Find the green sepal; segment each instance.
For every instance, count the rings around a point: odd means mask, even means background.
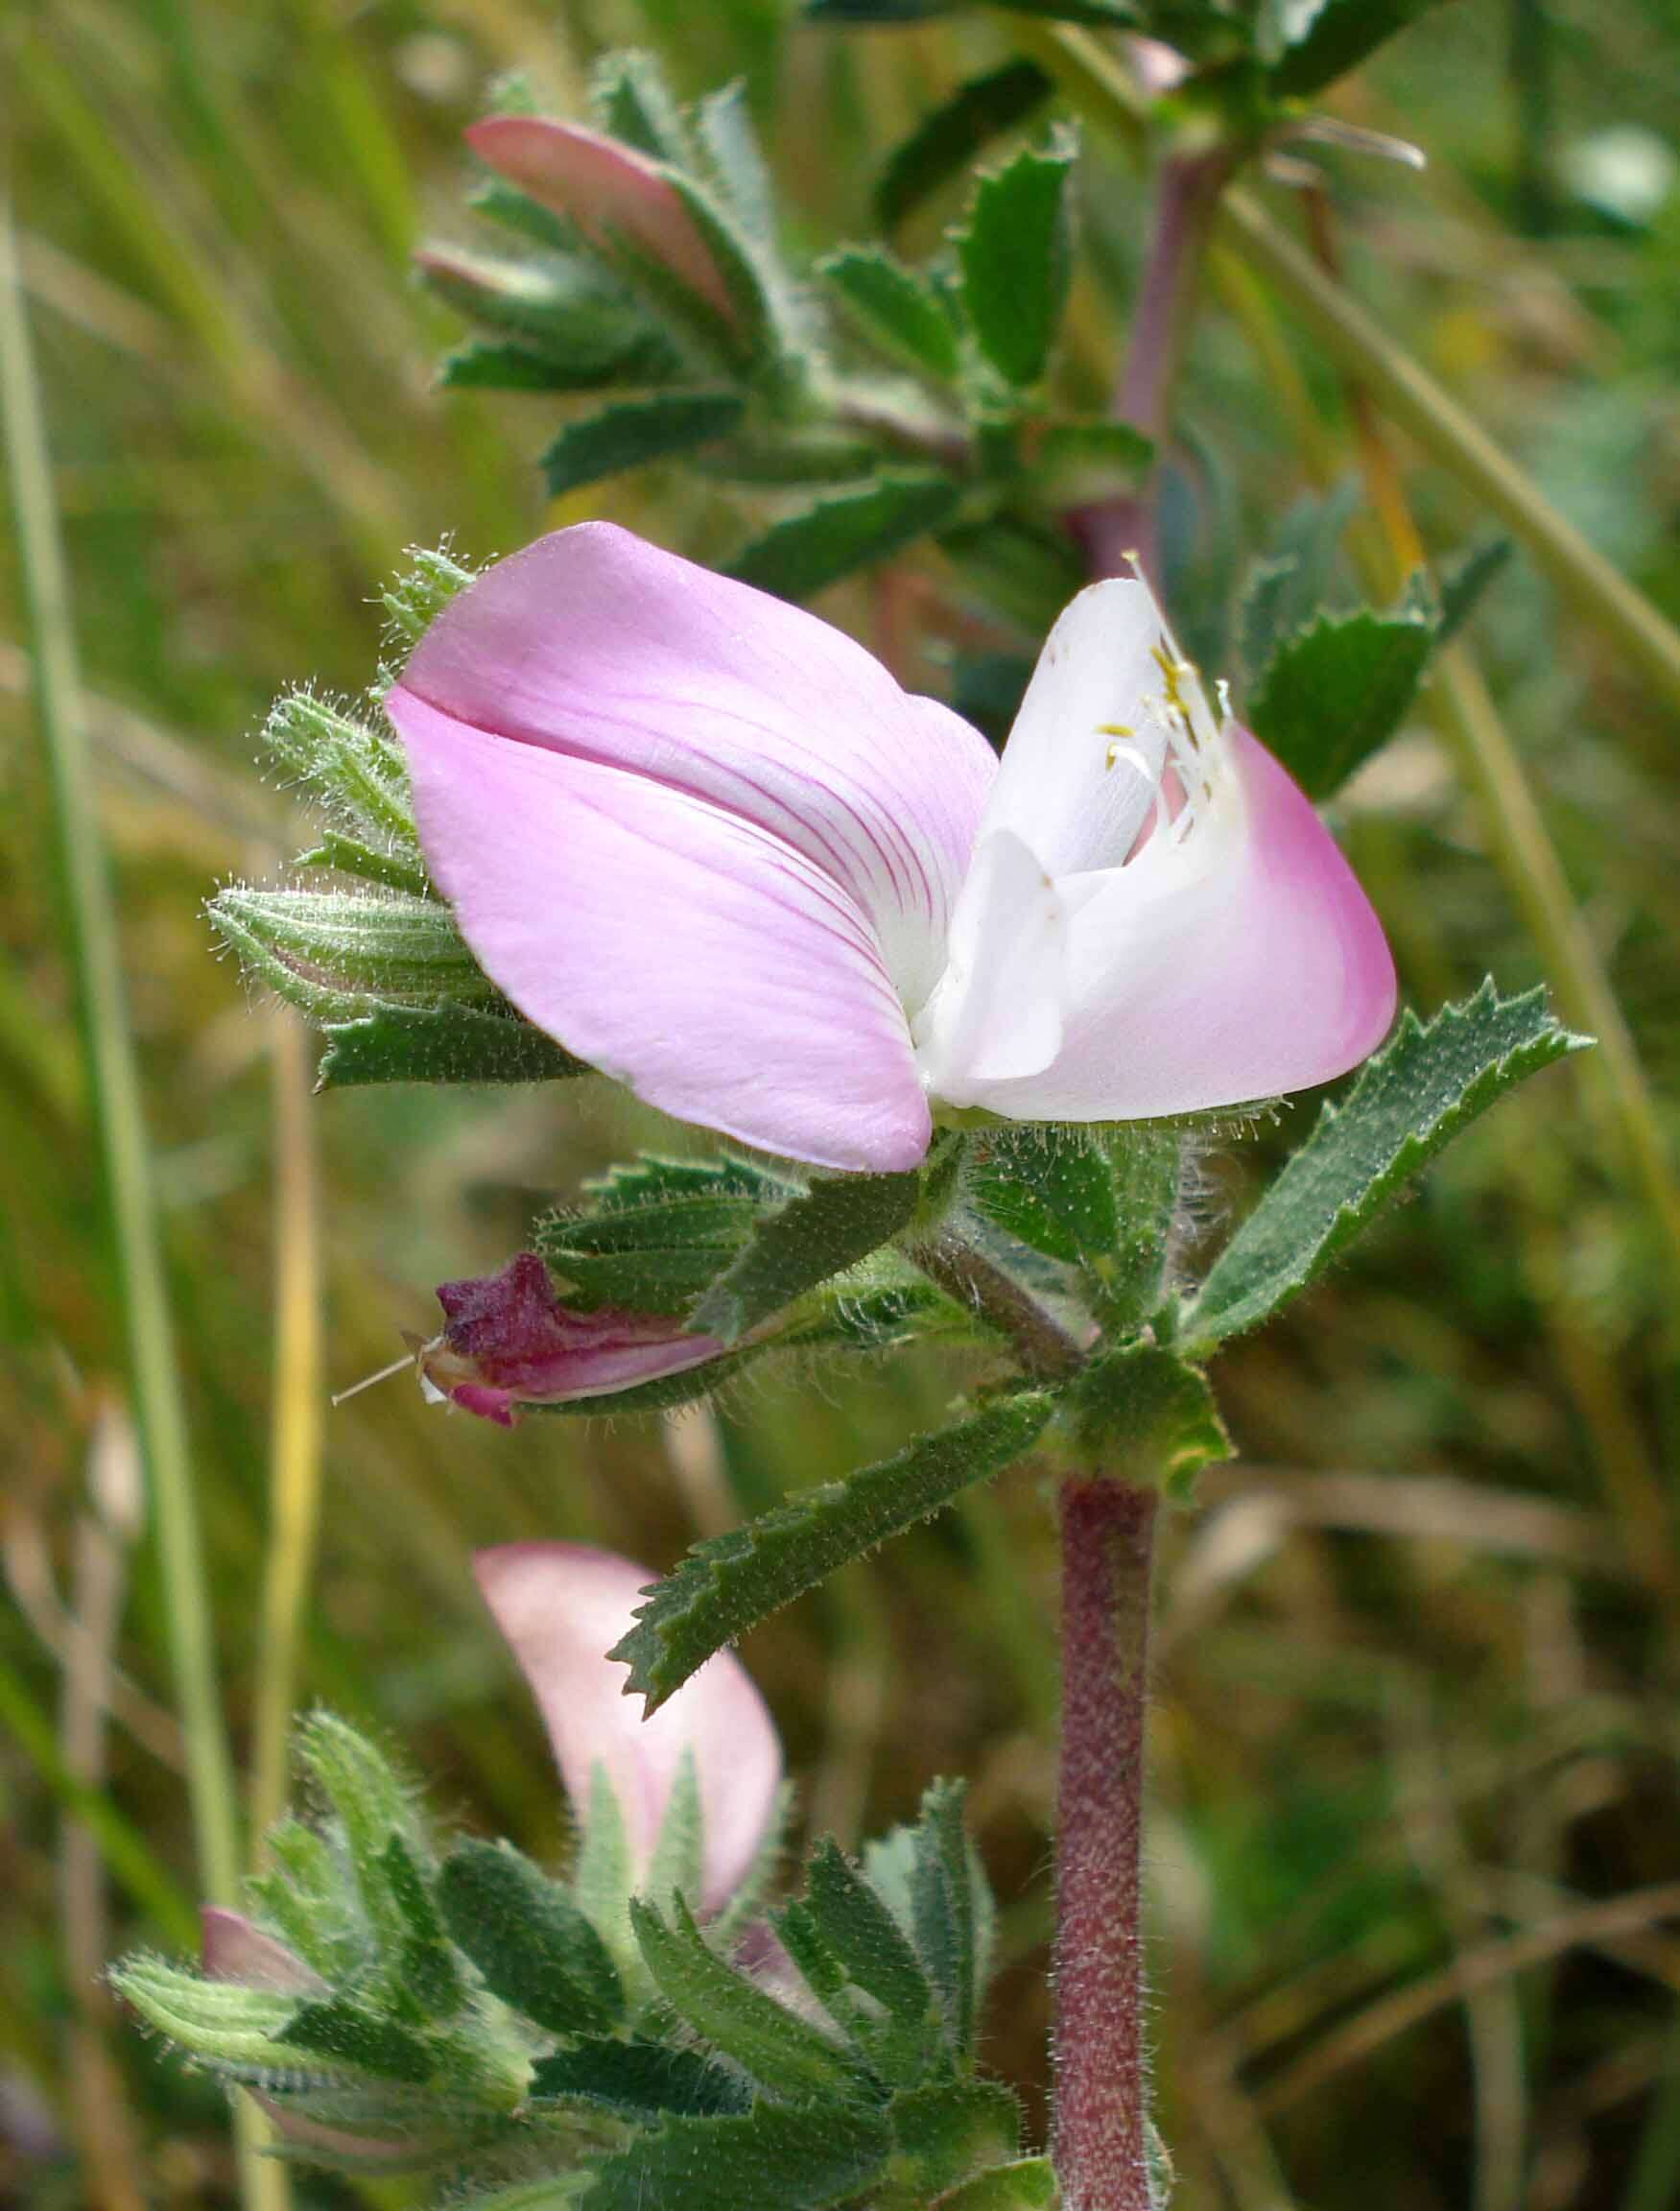
[[[474,570],[454,559],[446,543],[436,548],[409,547],[409,567],[394,577],[381,595],[389,656],[400,660],[414,647],[441,611],[474,581]]]
[[[817,1842],[807,1866],[806,1903],[818,1935],[853,1983],[882,2006],[891,2017],[917,2024],[927,2016],[933,1998],[932,1987],[912,1946],[885,1901],[830,1838]]]
[[[631,1922],[649,1973],[663,1998],[691,2029],[770,2093],[797,2101],[824,2098],[843,2100],[858,2093],[857,2068],[844,2050],[712,1953],[681,1896],[673,1896],[669,1921],[645,1899],[631,1899]]]
[[[614,1168],[606,1178],[585,1186],[588,1209],[554,1213],[536,1223],[534,1246],[567,1288],[569,1302],[683,1315],[748,1243],[762,1215],[796,1195],[796,1185],[730,1155],[699,1161],[667,1160],[646,1155],[631,1166]]]
[[[410,1930],[400,1955],[400,1978],[403,1985],[428,2018],[446,2019],[459,2010],[466,1993],[427,1881],[407,1841],[393,1834],[386,1845],[383,1866],[386,1887]]]
[[[650,2040],[585,2037],[562,2051],[537,2060],[532,2073],[531,2097],[582,2105],[640,2123],[669,2112],[695,2115],[739,2112],[748,2107],[750,2094],[740,2076],[698,2052]]]
[[[1019,389],[1032,388],[1045,373],[1071,281],[1073,248],[1072,181],[1077,142],[1067,129],[1056,130],[1046,151],[1024,151],[999,170],[981,177],[958,242],[965,311],[982,353],[1006,383]]]
[[[745,404],[740,392],[726,390],[672,391],[614,403],[567,424],[538,459],[549,494],[555,497],[607,477],[722,440],[739,425]]]
[[[1224,1339],[1255,1325],[1313,1281],[1436,1152],[1520,1081],[1593,1041],[1565,1030],[1550,1016],[1543,989],[1501,1000],[1490,977],[1470,1000],[1446,1007],[1426,1025],[1407,1009],[1389,1044],[1366,1065],[1343,1102],[1325,1105],[1315,1128],[1216,1261],[1183,1321],[1185,1347],[1199,1354]]]
[[[650,2206],[681,2204],[682,2211],[831,2211],[864,2198],[880,2176],[892,2149],[889,2127],[881,2112],[854,2104],[821,2104],[800,2108],[761,2101],[745,2113],[718,2116],[671,2116],[596,2168],[594,2182],[582,2199],[582,2211],[650,2211]]]
[[[569,1080],[593,1071],[514,1012],[456,1004],[417,1007],[376,1004],[350,1021],[324,1024],[325,1050],[319,1068],[319,1085],[322,1090],[393,1082],[502,1083]]]
[[[924,471],[883,475],[864,488],[840,491],[778,522],[742,550],[724,570],[731,577],[797,603],[862,569],[890,558],[920,537],[942,529],[955,515],[961,497],[960,487],[949,478]]]
[[[689,1324],[695,1332],[712,1335],[730,1344],[825,1281],[868,1257],[911,1222],[919,1193],[919,1177],[913,1173],[895,1175],[849,1175],[817,1178],[806,1191],[755,1221],[748,1241],[695,1305]]]
[[[510,1845],[469,1842],[457,1846],[439,1869],[438,1891],[439,1909],[452,1939],[477,1967],[490,1992],[534,2023],[557,2033],[592,2033],[611,2029],[624,2014],[624,1993],[619,1974],[605,1943],[565,1890],[548,1879]]]
[[[880,349],[912,370],[945,382],[957,377],[960,364],[958,333],[943,304],[922,277],[881,246],[846,246],[825,256],[816,266],[859,326]]]
[[[1439,609],[1437,645],[1450,641],[1473,615],[1489,586],[1503,571],[1515,551],[1511,538],[1494,535],[1470,545],[1454,559],[1441,561],[1437,576]]]
[[[1096,1131],[1077,1126],[1049,1125],[990,1129],[974,1140],[967,1187],[970,1201],[984,1219],[1037,1252],[1072,1265],[1112,1253],[1120,1236],[1113,1172],[1107,1154]]]
[[[963,171],[992,139],[1023,123],[1049,99],[1054,86],[1048,75],[1031,60],[1014,59],[963,83],[942,105],[933,110],[891,154],[875,187],[874,209],[882,228],[890,232],[939,187]]]
[[[657,1898],[679,1895],[689,1908],[699,1908],[704,1866],[703,1809],[693,1746],[685,1746],[673,1781],[642,1888],[643,1892]]]
[[[306,987],[318,977],[343,993],[485,998],[492,989],[461,938],[449,908],[430,900],[397,893],[229,888],[211,899],[207,913],[220,933],[279,994],[290,999],[294,983]]]
[[[1286,639],[1277,649],[1247,703],[1247,723],[1315,803],[1329,797],[1394,733],[1413,699],[1435,644],[1436,625],[1422,609],[1381,614],[1368,607],[1345,615],[1321,612],[1310,626]]]
[[[961,1818],[965,1791],[961,1782],[937,1781],[925,1793],[916,1828],[910,1890],[914,1947],[941,2012],[948,2043],[958,2059],[971,2057],[977,2027],[979,2000],[986,1978],[989,1905],[978,1892],[978,1866]]]
[[[294,864],[298,869],[319,868],[355,876],[418,897],[427,897],[431,887],[423,865],[405,849],[378,845],[336,830],[327,830],[317,843],[298,855]]]
[[[513,382],[526,388],[579,392],[616,383],[645,385],[662,382],[680,370],[680,352],[618,280],[578,255],[549,256],[539,262],[451,250],[421,255],[418,272],[427,288],[458,313],[498,334],[495,341],[447,357],[439,380],[447,384]],[[513,376],[497,376],[490,371],[499,345],[517,357]]]
[[[1064,1414],[1080,1456],[1124,1465],[1141,1479],[1156,1483],[1171,1501],[1188,1502],[1195,1477],[1203,1466],[1228,1459],[1233,1450],[1205,1374],[1172,1352],[1145,1342],[1117,1346],[1086,1364],[1071,1386],[1064,1401]]]
[[[1118,1232],[1114,1248],[1087,1256],[1086,1271],[1100,1313],[1108,1330],[1136,1327],[1156,1314],[1165,1294],[1165,1277],[1182,1188],[1184,1137],[1172,1127],[1138,1123],[1116,1125],[1100,1134],[1113,1178]]]
[[[109,1981],[116,1993],[147,2023],[193,2056],[219,2068],[246,2072],[278,2068],[286,2063],[282,2033],[297,2009],[297,1995],[234,1983],[209,1980],[156,1956],[144,1953],[127,1958],[110,1970]]]
[[[686,166],[693,160],[693,150],[688,129],[655,55],[633,47],[603,54],[590,78],[588,102],[603,131],[657,160]]]
[[[390,1883],[389,1844],[396,1837],[417,1854],[424,1844],[409,1792],[387,1757],[371,1741],[334,1713],[319,1709],[298,1724],[295,1753],[298,1766],[312,1778],[335,1815],[367,1923],[380,1960],[390,1970],[398,1970],[411,1924]]]
[[[945,1430],[921,1438],[888,1460],[800,1495],[746,1526],[696,1545],[639,1607],[634,1626],[608,1655],[630,1668],[630,1686],[655,1709],[713,1653],[839,1568],[948,1505],[965,1488],[1003,1470],[1031,1447],[1049,1421],[1054,1401],[1047,1391],[1025,1391],[1000,1401]]]
[[[401,754],[380,731],[307,688],[282,694],[273,703],[263,728],[263,745],[288,773],[346,820],[363,839],[414,853],[418,851]]]

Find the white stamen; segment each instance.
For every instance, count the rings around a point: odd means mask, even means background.
[[[402,1357],[330,1396],[330,1404],[336,1407],[414,1365],[417,1356],[417,1350],[412,1349]]]

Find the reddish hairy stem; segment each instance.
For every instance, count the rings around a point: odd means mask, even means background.
[[[1172,401],[1192,321],[1205,247],[1221,192],[1239,159],[1229,146],[1168,155],[1157,171],[1151,236],[1135,303],[1125,362],[1114,397],[1113,416],[1146,434],[1163,450],[1172,428]],[[1139,492],[1075,511],[1067,517],[1094,580],[1126,573],[1134,559],[1158,583],[1154,494],[1152,481]]]
[[[1068,1479],[1060,1492],[1063,1595],[1063,1697],[1057,1819],[1057,1924],[1055,1943],[1053,2159],[1065,2211],[1150,2211],[1143,2029],[1140,1867],[1150,1566],[1156,1493],[1099,1476]]]

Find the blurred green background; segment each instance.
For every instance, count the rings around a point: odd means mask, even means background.
[[[307,1045],[213,957],[201,905],[217,881],[273,872],[300,840],[253,736],[272,693],[304,677],[351,692],[372,674],[378,584],[414,541],[486,557],[589,511],[702,553],[729,544],[742,510],[674,473],[622,480],[545,513],[532,459],[553,430],[549,402],[437,396],[430,365],[458,330],[406,272],[422,236],[468,237],[461,133],[493,73],[516,66],[568,113],[603,46],[651,43],[686,95],[745,72],[798,242],[868,235],[870,179],[931,102],[1008,48],[998,17],[853,36],[793,23],[784,1],[14,0],[0,26],[0,102],[156,1172],[228,1725],[246,1762],[266,1669],[263,1578],[307,1552],[271,1500],[306,1497],[319,1422],[320,1526],[296,1683],[398,1743],[450,1817],[556,1854],[565,1820],[537,1724],[472,1588],[474,1544],[582,1535],[664,1567],[688,1540],[885,1450],[935,1416],[960,1377],[935,1360],[778,1377],[677,1426],[530,1421],[510,1437],[426,1407],[406,1376],[325,1414],[322,1400],[435,1325],[434,1282],[500,1264],[542,1203],[634,1143],[690,1141],[607,1093],[368,1091],[309,1103]],[[1479,1126],[1342,1272],[1219,1370],[1241,1457],[1169,1531],[1160,1589],[1150,1841],[1158,2111],[1192,2209],[1661,2211],[1680,2200],[1680,1555],[1674,1539],[1674,1269],[1590,1067],[1553,1070]],[[0,2199],[49,2205],[230,2200],[234,2175],[221,2104],[110,2015],[94,1976],[136,1940],[178,1942],[196,1881],[160,1583],[124,1398],[124,1349],[30,678],[16,544],[0,548]],[[1336,111],[1425,147],[1428,174],[1331,157],[1348,278],[1614,561],[1675,611],[1680,495],[1680,178],[1671,147],[1680,44],[1666,0],[1460,0],[1334,93]],[[1027,1470],[807,1600],[746,1647],[789,1745],[803,1828],[858,1837],[909,1811],[935,1771],[962,1771],[1004,1918],[991,2061],[1041,2093],[1055,1670],[1053,1555],[1045,1494]],[[1474,633],[1591,937],[1620,996],[1673,1142],[1680,1058],[1680,756],[1662,706],[1520,558],[1491,593]],[[1339,808],[1416,1005],[1543,974],[1451,757],[1422,715]],[[1183,413],[1229,500],[1214,550],[1250,551],[1307,481],[1293,436],[1217,298],[1198,328]],[[1146,202],[1112,151],[1092,151],[1074,373],[1103,379],[1122,341]],[[1204,1162],[1206,1217],[1224,1217],[1312,1108]],[[1397,442],[1409,497],[1432,550],[1476,531],[1474,504]],[[900,613],[886,590],[859,587],[823,604],[880,648]],[[1332,379],[1287,324],[1282,331],[1347,465]],[[297,2201],[348,2202],[344,2184],[299,2175]]]

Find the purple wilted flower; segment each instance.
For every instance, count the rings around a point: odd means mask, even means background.
[[[703,1364],[722,1352],[722,1343],[707,1336],[685,1333],[679,1321],[668,1317],[617,1310],[575,1311],[561,1304],[542,1258],[529,1251],[515,1256],[496,1275],[442,1283],[436,1292],[446,1318],[446,1328],[415,1353],[423,1389],[502,1425],[513,1425],[519,1405],[567,1402],[614,1392]]]
[[[920,1160],[939,1111],[980,1108],[1012,1121],[1114,1121],[1228,1106],[1330,1081],[1371,1052],[1392,1020],[1396,978],[1380,922],[1308,799],[1254,737],[1213,707],[1145,582],[1114,579],[1082,591],[1051,631],[1000,764],[978,732],[940,703],[907,693],[864,649],[815,616],[599,522],[553,534],[486,571],[436,619],[386,701],[406,747],[424,857],[482,967],[532,1022],[664,1111],[819,1166],[891,1172]]]
[[[480,1590],[536,1698],[569,1800],[580,1824],[590,1818],[595,1774],[603,1774],[623,1816],[631,1892],[642,1885],[686,1756],[692,1756],[701,1819],[701,1909],[721,1912],[745,1879],[775,1822],[783,1771],[779,1739],[763,1699],[739,1659],[726,1651],[711,1658],[650,1719],[625,1695],[627,1668],[603,1656],[629,1630],[641,1594],[656,1579],[648,1570],[604,1550],[565,1543],[522,1543],[480,1551],[473,1561]]]
[[[474,153],[497,176],[568,221],[596,247],[624,247],[671,272],[726,321],[733,317],[728,290],[696,221],[677,190],[653,161],[608,137],[579,125],[521,114],[489,117],[469,127],[463,135]]]

